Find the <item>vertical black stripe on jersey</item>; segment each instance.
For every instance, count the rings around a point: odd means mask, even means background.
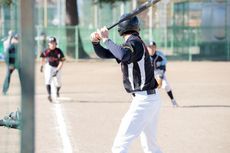
[[[126,64],[122,63],[121,64],[121,68],[123,72],[123,80],[124,88],[125,88],[127,92],[140,91],[141,91],[140,87],[141,81],[140,69],[138,64],[136,63]],[[131,66],[131,64],[133,64],[133,67],[131,71],[129,70],[129,66]],[[132,74],[132,76],[129,75]],[[130,79],[131,78],[133,79]]]
[[[148,54],[146,54],[145,59],[145,71],[146,75],[145,73],[146,76],[145,85],[143,89],[141,90],[148,90],[157,88],[157,83],[154,76],[154,71],[151,64],[150,57]]]
[[[134,62],[136,63],[133,63],[133,78],[134,90],[140,90],[141,89],[140,85],[141,87],[141,75],[140,68],[138,64],[139,63]]]
[[[121,62],[121,69],[123,73],[122,72],[123,76],[123,82],[124,88],[125,88],[127,92],[131,92],[133,89],[131,87],[131,83],[128,78],[129,77],[128,70],[128,65],[126,64],[122,64]]]

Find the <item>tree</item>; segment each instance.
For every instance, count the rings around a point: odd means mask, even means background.
[[[65,22],[67,26],[66,31],[68,45],[67,46],[67,55],[68,55],[75,58],[76,56],[76,48],[77,46],[79,50],[78,56],[79,58],[88,57],[84,50],[83,45],[81,38],[79,29],[76,30],[74,27],[78,25],[79,25],[79,21],[78,6],[77,0],[66,0],[66,18]],[[75,44],[76,40],[75,34],[77,31],[78,37],[78,46],[72,45]]]
[[[77,0],[66,0],[66,20],[65,22],[67,26],[74,26],[79,25],[80,21],[79,22],[78,5]],[[66,30],[67,36],[67,41],[69,45],[67,47],[67,55],[71,56],[72,57],[76,57],[75,52],[77,46],[72,45],[70,44],[75,44],[75,29],[66,28],[68,29]],[[85,57],[87,57],[87,55],[84,50],[83,45],[80,34],[79,29],[78,30],[78,38],[79,56],[80,58]],[[112,4],[119,1],[122,2],[122,1],[125,2],[130,0],[97,0],[98,3],[110,3]]]
[[[5,5],[9,6],[14,2],[11,0],[0,0],[0,5]]]

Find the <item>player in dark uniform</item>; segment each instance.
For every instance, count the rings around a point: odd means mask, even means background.
[[[170,98],[174,108],[179,106],[176,101],[173,95],[172,90],[166,77],[166,66],[167,60],[165,55],[160,51],[156,49],[156,43],[153,41],[151,41],[148,46],[148,51],[150,56],[151,64],[154,70],[155,76],[156,81],[157,79],[158,84],[158,88],[164,88]]]
[[[2,92],[5,96],[6,95],[9,88],[11,77],[11,76],[15,69],[17,69],[19,73],[20,73],[19,66],[18,49],[18,44],[19,40],[18,39],[18,35],[15,33],[13,33],[10,38],[9,41],[9,43],[5,49],[5,62],[7,66],[7,72],[3,86],[3,88]],[[19,75],[20,78],[20,74]]]
[[[105,27],[91,34],[91,40],[93,44],[94,49],[97,55],[102,58],[114,58],[121,65],[121,69],[123,74],[123,84],[126,91],[132,95],[133,99],[130,107],[128,111],[125,115],[122,120],[116,137],[112,149],[112,153],[127,153],[129,146],[134,139],[140,135],[141,141],[142,146],[145,153],[161,153],[160,149],[157,145],[156,140],[156,128],[158,115],[161,103],[157,89],[157,83],[154,77],[154,72],[151,66],[150,60],[147,49],[145,45],[141,39],[139,35],[140,28],[139,27],[139,19],[135,16],[123,22],[118,25],[118,31],[120,35],[124,38],[124,44],[120,46],[116,44],[109,38],[108,33],[108,29]],[[100,40],[102,40],[108,49],[105,48],[100,45]],[[121,18],[125,17],[128,14],[124,14]]]
[[[40,71],[43,72],[43,68],[44,68],[45,82],[48,94],[48,99],[51,103],[52,102],[51,91],[51,82],[55,80],[56,92],[57,97],[61,96],[60,95],[61,81],[61,71],[65,58],[63,52],[62,53],[61,49],[57,48],[57,42],[55,37],[51,37],[48,39],[48,43],[49,47],[42,52],[40,56],[42,59],[42,65]]]

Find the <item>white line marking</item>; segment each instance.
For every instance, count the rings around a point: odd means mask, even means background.
[[[73,153],[73,151],[71,143],[68,135],[66,126],[62,111],[61,106],[60,104],[56,104],[55,106],[54,104],[55,109],[55,113],[57,121],[59,131],[62,142],[63,148],[63,153]]]
[[[62,97],[57,97],[56,99],[61,101],[65,101],[70,102],[68,101],[73,101],[73,99],[69,97],[64,97],[60,96]]]
[[[55,113],[57,121],[58,128],[62,142],[63,149],[63,153],[73,153],[72,145],[71,144],[68,134],[65,121],[63,115],[62,109],[60,103],[57,99],[56,94],[56,89],[57,91],[55,84],[54,85],[54,80],[52,80],[51,87],[51,89],[52,97],[54,101]]]

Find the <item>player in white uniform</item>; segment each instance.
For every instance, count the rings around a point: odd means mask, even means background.
[[[154,71],[151,66],[150,59],[148,53],[147,48],[139,35],[140,28],[139,25],[139,19],[135,16],[125,21],[121,22],[118,26],[118,31],[120,35],[124,38],[124,45],[119,45],[115,44],[109,37],[109,30],[105,27],[91,34],[91,39],[96,54],[101,58],[111,58],[116,59],[117,62],[120,63],[123,76],[123,84],[126,91],[131,94],[133,99],[127,112],[122,119],[122,120],[113,144],[112,151],[114,153],[128,153],[128,149],[133,140],[139,136],[140,136],[142,146],[144,153],[162,153],[160,148],[157,144],[156,137],[157,121],[160,108],[161,104],[160,99],[157,88],[157,83],[154,77]],[[106,48],[100,45],[100,40],[104,42]],[[120,18],[123,19],[130,14],[125,14]]]
[[[151,63],[154,69],[155,79],[157,80],[158,84],[158,88],[164,88],[170,98],[172,103],[174,107],[178,107],[178,105],[173,95],[172,90],[170,86],[168,81],[167,80],[165,72],[166,72],[166,66],[167,60],[165,56],[162,52],[157,50],[156,47],[157,47],[155,42],[153,41],[152,41],[147,48],[148,48],[149,56],[150,54]]]
[[[65,59],[63,52],[62,53],[61,49],[57,48],[57,42],[55,37],[50,37],[48,41],[48,48],[44,51],[42,52],[40,56],[42,59],[42,65],[40,71],[43,72],[43,66],[45,70],[44,69],[45,82],[48,94],[48,99],[51,103],[52,102],[51,91],[51,84],[52,80],[55,80],[55,85],[57,89],[56,93],[58,98],[60,96],[59,92],[61,87],[61,69],[63,65],[63,63]]]

